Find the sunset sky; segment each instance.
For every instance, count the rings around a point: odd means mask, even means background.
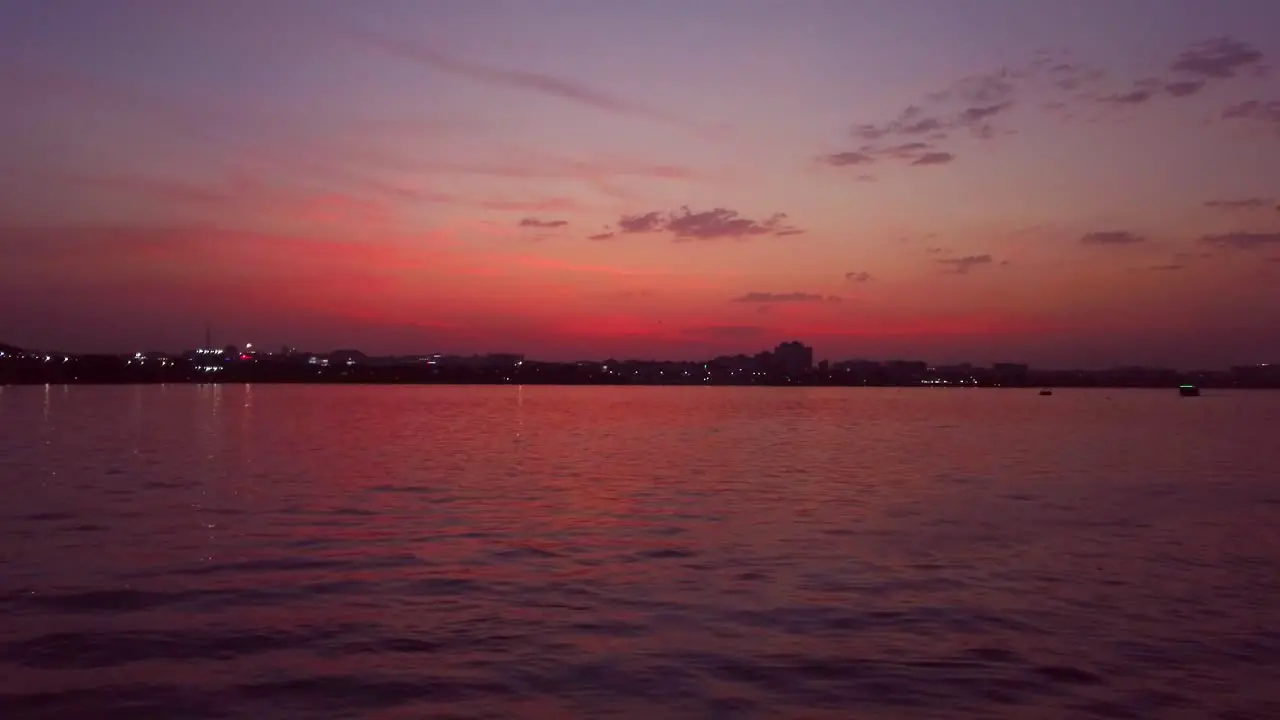
[[[354,346],[371,353],[514,351],[538,358],[693,357],[762,349],[791,338],[812,344],[819,358],[1027,361],[1040,366],[1156,364],[1185,368],[1280,361],[1280,36],[1280,2],[1273,0],[237,0],[8,0],[0,12],[0,343],[72,351],[182,350],[200,344],[208,321],[218,342],[322,350]]]

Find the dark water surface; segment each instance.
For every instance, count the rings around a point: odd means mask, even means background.
[[[1214,393],[1183,400],[1172,391],[1063,391],[1045,399],[1032,390],[197,386],[0,388],[0,718],[340,718],[1280,718],[1280,393]]]

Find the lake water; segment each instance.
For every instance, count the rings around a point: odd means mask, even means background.
[[[0,717],[9,718],[881,718],[1280,718],[1280,393],[1213,392],[1188,400],[1171,391],[1031,390],[266,386],[0,387]]]

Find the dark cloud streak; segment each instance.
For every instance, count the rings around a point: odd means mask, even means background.
[[[1095,246],[1125,246],[1139,244],[1146,241],[1146,237],[1127,231],[1096,231],[1085,234],[1081,237],[1079,242],[1084,245]]]
[[[774,293],[770,292],[749,292],[743,295],[733,298],[729,302],[766,304],[779,303],[806,303],[841,302],[842,298],[832,295],[825,295],[802,292]]]
[[[955,157],[952,153],[946,152],[927,152],[910,163],[914,166],[921,166],[940,165],[947,164],[953,161]]]
[[[1269,126],[1280,133],[1280,100],[1270,101],[1250,100],[1229,106],[1223,111],[1222,118],[1229,120],[1245,120]]]
[[[1212,209],[1249,211],[1256,210],[1261,210],[1269,207],[1273,201],[1269,199],[1261,198],[1244,198],[1246,199],[1226,200],[1213,200],[1205,202],[1205,206]]]
[[[1239,250],[1253,250],[1271,246],[1280,245],[1280,232],[1263,233],[1255,232],[1234,232],[1223,234],[1203,236],[1200,241],[1206,244],[1226,248],[1233,248]]]
[[[551,229],[563,227],[569,225],[568,221],[562,220],[553,220],[545,221],[534,218],[524,218],[519,223],[519,227],[532,228]]]
[[[875,162],[875,158],[871,155],[863,152],[849,151],[824,155],[819,160],[834,167],[843,167],[870,164]]]
[[[1170,65],[1170,70],[1186,76],[1210,79],[1227,79],[1236,76],[1239,71],[1260,65],[1263,59],[1263,53],[1249,44],[1230,37],[1220,37],[1198,43],[1183,51]]]
[[[696,212],[686,206],[675,212],[665,213],[657,211],[623,216],[617,221],[618,232],[624,234],[669,233],[676,242],[703,240],[733,239],[742,240],[749,237],[762,236],[786,237],[804,234],[805,230],[790,225],[785,213],[777,213],[762,220],[747,218],[734,210],[719,208]]]
[[[525,70],[492,67],[464,60],[417,42],[387,37],[364,30],[347,30],[346,35],[365,45],[406,60],[416,62],[439,71],[490,85],[526,90],[561,99],[608,112],[643,117],[681,126],[692,127],[688,123],[669,114],[643,106],[579,82]]]
[[[1210,83],[1231,79],[1248,69],[1258,69],[1262,68],[1263,54],[1258,49],[1244,42],[1228,37],[1222,37],[1199,42],[1183,50],[1168,66],[1168,78],[1147,78],[1136,82],[1128,92],[1099,96],[1098,100],[1105,103],[1134,105],[1145,103],[1163,94],[1175,98],[1189,97],[1197,94]]]
[[[954,274],[968,274],[972,268],[988,265],[993,262],[992,256],[988,254],[973,255],[956,258],[942,259],[937,261],[938,263],[951,268],[947,273]]]

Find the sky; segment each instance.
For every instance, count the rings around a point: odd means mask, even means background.
[[[539,359],[695,358],[765,349],[792,338],[814,346],[818,358],[916,359],[1088,367],[1140,364],[1188,369],[1280,361],[1280,37],[1280,3],[1268,0],[226,0],[201,3],[160,0],[7,0],[0,13],[0,343],[73,352],[179,350],[200,346],[208,323],[218,344],[396,352],[520,352]]]

